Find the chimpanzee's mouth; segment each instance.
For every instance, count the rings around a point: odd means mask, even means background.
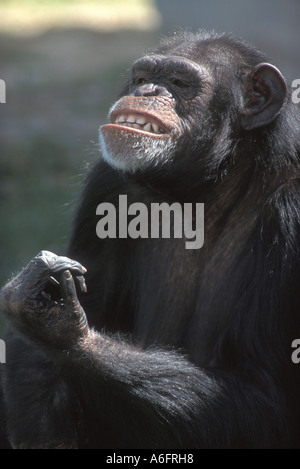
[[[155,117],[147,114],[143,114],[132,112],[119,112],[117,113],[112,113],[111,118],[111,122],[116,125],[143,132],[159,135],[168,133],[168,131],[162,123],[158,121]]]

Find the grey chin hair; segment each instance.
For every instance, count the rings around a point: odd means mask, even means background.
[[[121,151],[116,154],[111,151],[105,141],[100,130],[99,135],[99,143],[103,159],[112,167],[125,172],[134,173],[138,170],[145,170],[152,167],[161,166],[171,162],[174,158],[176,145],[172,139],[153,139],[150,137],[142,136],[144,143],[142,146],[139,142],[135,147],[130,149],[130,154],[126,153],[126,144]]]
[[[116,155],[118,156],[113,155],[111,151],[108,150],[102,134],[99,131],[99,141],[102,158],[113,168],[119,170],[128,172],[133,173],[137,170],[139,166],[138,166],[137,162],[133,161],[127,161],[130,159],[126,157],[121,159],[121,155]]]

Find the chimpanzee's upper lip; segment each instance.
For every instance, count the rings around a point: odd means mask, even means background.
[[[152,115],[147,113],[138,113],[134,111],[124,109],[126,110],[119,110],[112,112],[110,117],[112,124],[114,124],[154,134],[165,134],[169,132],[165,125],[158,119]]]

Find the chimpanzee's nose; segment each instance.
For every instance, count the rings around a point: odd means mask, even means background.
[[[140,86],[134,91],[134,95],[137,96],[159,96],[172,97],[171,93],[163,86],[151,83],[147,83]]]

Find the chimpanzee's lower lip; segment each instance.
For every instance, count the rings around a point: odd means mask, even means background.
[[[106,124],[102,126],[101,125],[101,130],[109,130],[123,132],[135,133],[146,136],[154,138],[164,138],[169,136],[169,134],[165,132],[161,133],[161,132],[157,133],[153,131],[144,130],[143,128],[134,127],[132,124],[128,123],[116,124],[112,123],[110,124]]]

